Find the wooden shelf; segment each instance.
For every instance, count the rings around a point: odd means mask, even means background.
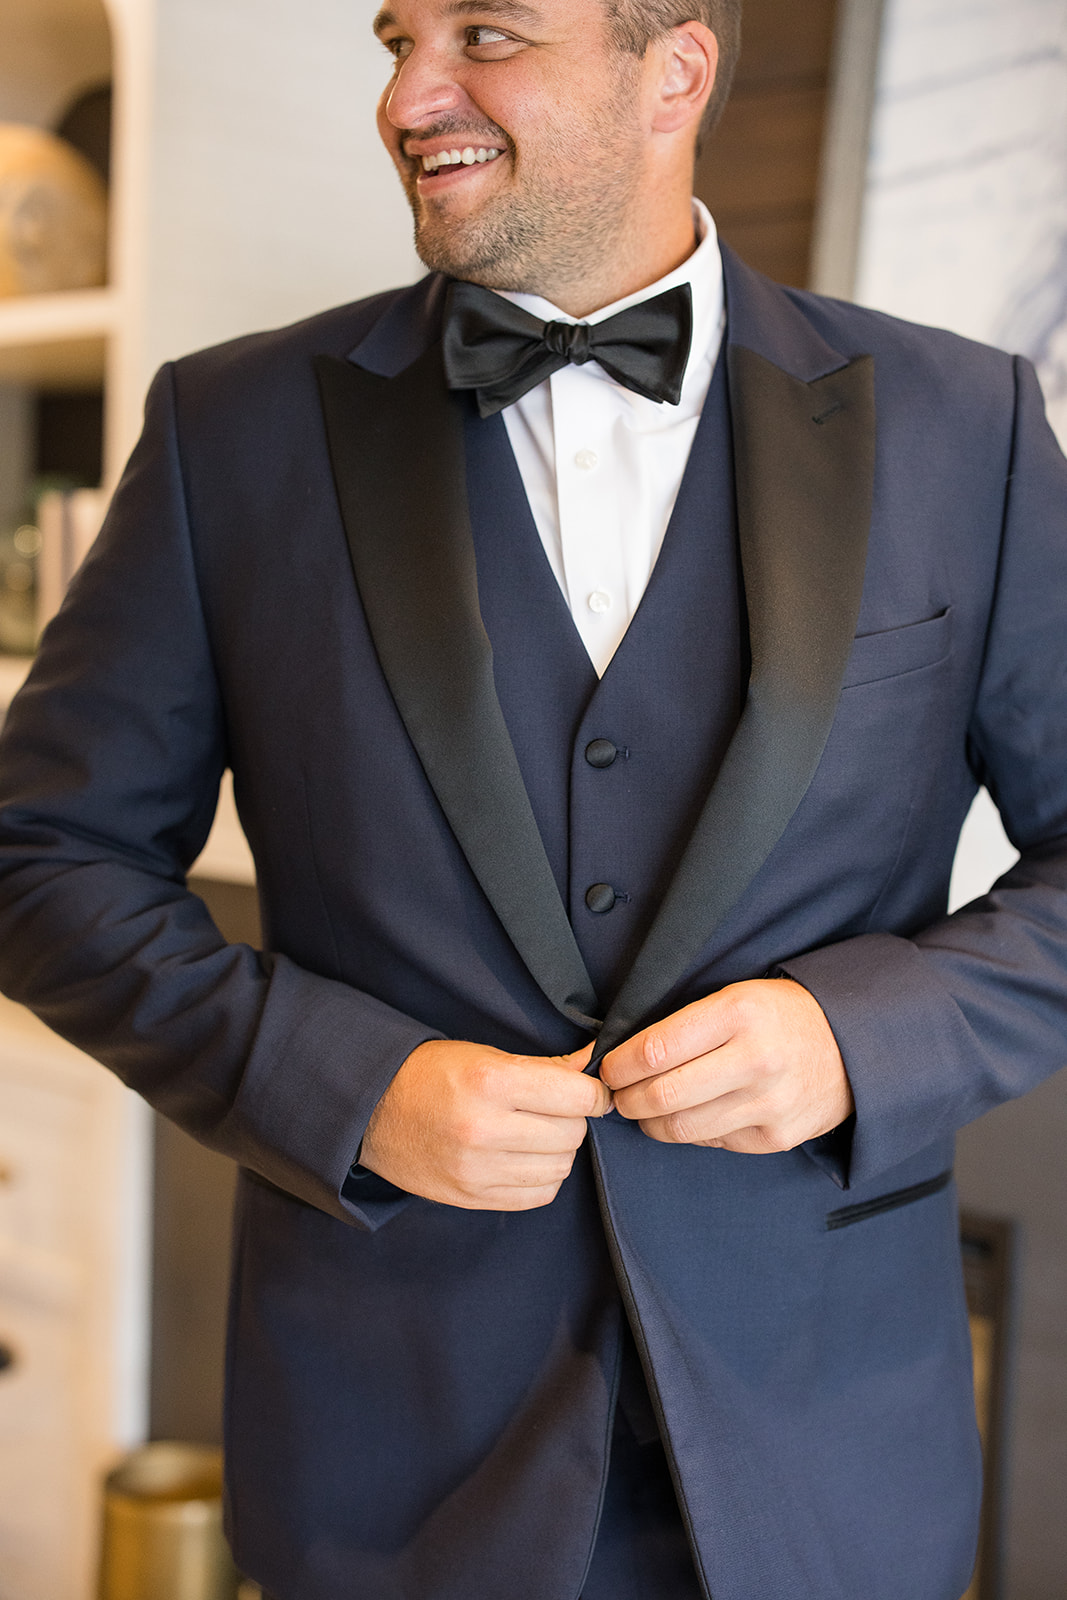
[[[119,307],[117,292],[112,288],[95,289],[0,299],[0,381],[30,385],[45,389],[91,389],[103,385],[108,339],[118,325]]]

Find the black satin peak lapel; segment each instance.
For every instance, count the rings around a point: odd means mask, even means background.
[[[753,880],[780,838],[810,784],[829,735],[859,612],[873,499],[875,425],[872,359],[865,357],[807,384],[749,349],[734,345],[727,351],[741,555],[753,666],[743,714],[669,891],[598,1038],[596,1059],[650,1020]]]
[[[495,690],[491,649],[479,610],[474,552],[466,500],[462,401],[446,390],[437,343],[404,372],[387,379],[340,359],[321,355],[316,361],[339,500],[357,584],[383,672],[432,787],[479,882],[532,975],[556,1009],[586,1029],[596,1030],[596,999],[548,863]]]

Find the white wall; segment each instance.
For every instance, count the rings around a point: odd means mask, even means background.
[[[374,106],[388,75],[386,54],[369,30],[374,7],[350,0],[159,0],[154,39],[153,190],[149,216],[147,280],[152,287],[151,333],[145,355],[150,365],[183,349],[264,326],[276,325],[413,278],[417,272],[407,205],[374,128]]]
[[[122,297],[121,337],[114,341],[109,373],[108,458],[112,478],[138,434],[144,393],[155,370],[168,358],[261,328],[277,326],[413,278],[421,271],[411,243],[411,224],[400,186],[374,131],[374,104],[388,74],[386,54],[370,32],[374,8],[363,0],[107,0],[116,46],[116,148],[112,264]]]
[[[1063,0],[887,0],[857,294],[861,302],[1025,353],[1037,361],[1060,439],[1067,445],[1067,3]]]

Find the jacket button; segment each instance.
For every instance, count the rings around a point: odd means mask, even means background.
[[[601,915],[609,912],[614,908],[616,901],[616,892],[610,884],[598,883],[591,886],[586,892],[585,901],[589,910],[595,914]]]
[[[604,769],[610,767],[616,760],[618,753],[616,745],[608,739],[598,738],[588,744],[585,751],[585,758],[589,765],[598,769]]]

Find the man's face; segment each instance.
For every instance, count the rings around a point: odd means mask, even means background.
[[[417,251],[428,267],[492,287],[536,292],[558,301],[564,291],[601,270],[605,252],[617,251],[634,222],[634,202],[643,174],[648,141],[642,110],[647,61],[619,51],[609,37],[601,0],[387,0],[374,28],[394,59],[393,74],[379,105],[378,128],[399,172],[414,213]]]

